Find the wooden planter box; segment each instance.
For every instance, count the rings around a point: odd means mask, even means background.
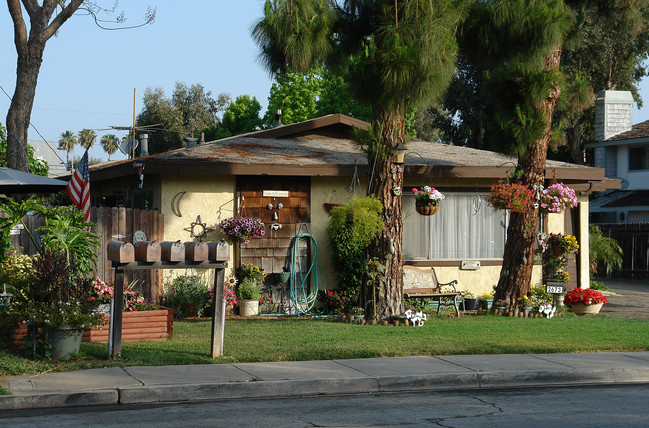
[[[173,310],[168,308],[162,308],[158,310],[126,312],[122,314],[123,319],[122,332],[122,342],[129,342],[146,340],[159,341],[166,340],[173,337]],[[90,342],[107,343],[109,331],[109,317],[106,313],[104,323],[98,328],[86,329],[83,334],[82,339],[83,342]],[[23,338],[27,333],[27,326],[22,325],[9,336],[9,342],[16,346],[26,346]]]

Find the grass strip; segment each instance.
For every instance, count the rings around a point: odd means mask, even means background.
[[[494,354],[600,352],[609,351],[649,351],[649,324],[646,320],[612,317],[605,315],[582,317],[571,315],[548,320],[540,318],[526,319],[486,315],[482,316],[444,317],[432,317],[424,327],[373,326],[341,323],[323,319],[281,318],[226,319],[224,356],[213,360],[209,357],[211,321],[207,320],[174,322],[174,338],[167,341],[125,342],[122,346],[122,359],[118,361],[107,360],[107,344],[83,343],[79,356],[69,361],[56,361],[30,358],[25,351],[0,350],[0,374],[4,376],[116,366],[148,366],[276,361],[294,361],[428,355]]]

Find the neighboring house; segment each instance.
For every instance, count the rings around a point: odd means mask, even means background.
[[[601,223],[628,223],[649,222],[649,120],[632,126],[633,97],[629,91],[605,91],[598,93],[596,100],[596,123],[595,136],[596,142],[586,145],[587,148],[594,149],[594,167],[604,168],[606,177],[620,179],[622,184],[620,190],[611,190],[592,200],[590,209],[592,222]]]
[[[299,123],[251,133],[144,157],[91,167],[91,192],[94,205],[158,208],[164,215],[164,240],[190,241],[189,228],[198,216],[210,227],[216,229],[208,235],[208,241],[222,238],[217,225],[222,219],[235,215],[260,217],[267,226],[266,237],[236,247],[232,252],[231,267],[250,261],[270,272],[281,272],[289,241],[307,226],[317,242],[326,288],[337,288],[327,229],[330,204],[347,203],[352,192],[364,196],[368,168],[367,158],[350,138],[352,127],[368,127],[367,123],[342,115],[335,114]],[[404,224],[403,255],[407,265],[423,268],[435,266],[441,282],[459,279],[459,288],[470,290],[476,294],[491,290],[499,278],[505,239],[507,218],[504,212],[492,210],[483,199],[493,183],[506,176],[516,162],[511,158],[497,153],[412,139],[407,142],[408,152],[404,167],[403,212]],[[594,191],[603,191],[612,186],[611,181],[605,179],[604,170],[548,160],[546,174],[548,182],[554,177],[575,189],[579,196],[580,206],[566,214],[550,214],[544,224],[544,230],[550,232],[569,232],[579,237],[581,246],[573,280],[588,286],[588,195]],[[416,214],[412,186],[432,185],[447,195],[438,214],[429,217]],[[534,283],[540,282],[541,270],[538,264],[534,271]],[[142,183],[137,167],[144,165]]]
[[[57,151],[58,143],[52,142],[47,142],[42,140],[40,141],[29,141],[29,143],[34,149],[34,158],[43,160],[47,162],[49,166],[48,176],[55,177],[68,173],[66,169],[65,163],[60,157]]]

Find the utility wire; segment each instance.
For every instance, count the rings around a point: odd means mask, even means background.
[[[45,146],[54,153],[57,158],[62,162],[64,162],[63,161],[57,152],[53,149],[49,143],[45,138],[34,125],[33,125],[30,120],[30,125],[34,130],[41,138],[45,143]],[[4,94],[8,97],[10,101],[12,101],[12,97],[6,92],[4,88],[0,84],[0,88]],[[19,149],[17,149],[10,153],[12,154],[17,153]],[[10,134],[13,135],[18,141],[18,138],[14,133]],[[23,144],[25,143],[21,141],[22,145]],[[9,151],[7,153],[9,156]]]

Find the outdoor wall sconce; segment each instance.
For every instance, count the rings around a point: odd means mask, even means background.
[[[391,148],[390,151],[391,159],[393,163],[399,165],[404,165],[405,155],[407,151],[407,150],[406,146],[401,143],[399,143],[399,144]]]

